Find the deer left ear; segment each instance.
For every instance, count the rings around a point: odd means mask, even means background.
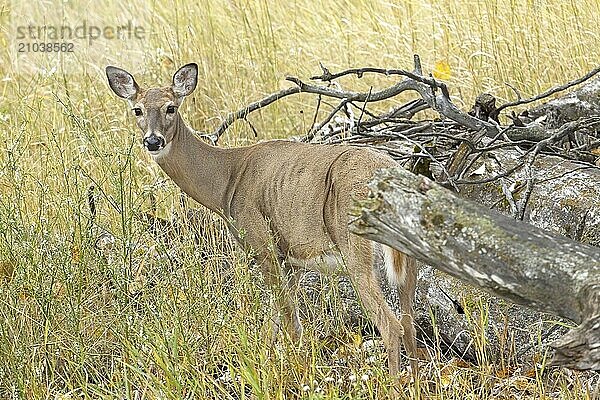
[[[190,63],[182,67],[174,74],[173,79],[173,83],[172,87],[174,94],[178,97],[184,97],[188,95],[193,92],[196,87],[197,83],[198,73],[198,67],[196,63]]]

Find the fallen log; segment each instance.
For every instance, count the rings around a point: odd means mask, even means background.
[[[430,313],[435,312],[436,331],[446,343],[451,343],[453,351],[460,355],[467,352],[467,360],[473,354],[487,357],[480,361],[498,364],[505,362],[515,365],[533,365],[544,356],[547,345],[566,333],[572,323],[559,320],[553,316],[511,303],[483,292],[427,265],[422,265],[419,272],[418,289],[415,305],[419,329],[431,330]],[[521,214],[517,209],[523,209],[523,220],[539,228],[563,235],[577,241],[600,247],[600,170],[556,157],[544,155],[536,159],[531,168],[518,170],[513,175],[483,184],[465,184],[460,186],[459,196],[514,218]],[[465,175],[466,180],[483,180],[510,170],[522,160],[519,152],[509,149],[491,150],[489,157],[479,159]],[[464,306],[467,313],[477,305],[483,305],[486,316],[486,325],[478,327],[472,323],[473,319],[456,312],[452,300],[457,301]],[[468,352],[474,343],[482,343],[476,339],[478,329],[484,329],[486,352]],[[528,197],[526,183],[533,178],[535,183]],[[472,332],[471,337],[465,332]]]
[[[461,198],[425,177],[416,175],[399,168],[379,172],[370,185],[373,195],[356,209],[357,216],[350,228],[356,233],[399,249],[455,277],[516,303],[572,320],[580,325],[552,344],[554,349],[553,364],[583,370],[600,370],[600,249],[556,235],[482,207]]]

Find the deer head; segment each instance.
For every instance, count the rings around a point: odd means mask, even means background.
[[[184,98],[196,89],[198,74],[198,66],[193,62],[182,67],[174,74],[172,85],[165,87],[145,90],[140,88],[131,74],[123,69],[112,66],[106,66],[106,73],[110,87],[118,96],[128,101],[136,117],[138,126],[142,130],[144,146],[152,156],[159,156],[165,149],[167,150],[177,131],[177,126],[181,121],[178,110]]]

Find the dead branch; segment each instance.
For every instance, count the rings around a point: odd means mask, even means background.
[[[408,78],[390,87],[370,94],[366,93],[335,90],[316,85],[308,84],[295,77],[289,77],[285,79],[294,83],[300,88],[301,92],[310,93],[352,101],[363,102],[367,101],[376,102],[388,99],[408,90],[417,91],[428,106],[442,115],[469,129],[478,131],[483,129],[491,138],[499,132],[497,126],[469,115],[461,111],[451,102],[448,90],[445,84],[434,79],[421,76],[422,70],[419,55],[414,55],[415,72],[411,73],[403,70],[389,70],[373,68],[350,69],[332,75],[326,68],[323,75],[312,78],[329,81],[333,78],[350,74],[354,74],[360,77],[365,73],[377,73],[387,75],[402,75]],[[442,94],[435,94],[439,88]]]
[[[280,99],[300,92],[299,88],[295,87],[291,87],[279,91],[268,96],[241,109],[236,112],[228,114],[224,121],[221,124],[212,134],[212,141],[216,144],[221,135],[236,121],[240,119],[244,119],[252,112],[265,107],[270,104]]]
[[[417,82],[423,83],[429,86],[434,90],[439,89],[443,91],[449,97],[447,86],[443,83],[432,78],[422,77],[422,69],[419,57],[415,55],[415,68],[414,72],[397,69],[385,69],[368,67],[348,69],[332,75],[329,70],[321,65],[323,71],[323,75],[314,76],[309,79],[314,80],[320,80],[324,82],[330,82],[340,77],[348,75],[355,75],[359,78],[362,78],[365,73],[371,73],[382,74],[388,76],[398,75],[406,77]]]
[[[584,82],[600,72],[600,66],[588,72],[586,75],[571,81],[565,84],[554,87],[542,93],[532,97],[525,99],[520,98],[515,101],[506,103],[498,107],[495,112],[497,117],[502,110],[507,108],[531,103],[548,97],[577,85]]]
[[[328,115],[322,122],[318,124],[314,124],[309,133],[305,136],[304,141],[309,141],[313,139],[315,134],[319,131],[333,119],[337,113],[349,103],[349,99],[343,99]]]
[[[573,130],[569,134],[569,138],[576,137],[574,149],[564,151],[556,146],[554,141],[550,147],[546,141],[554,134],[542,125],[537,123],[526,125],[514,116],[515,124],[507,127],[500,127],[495,120],[501,110],[513,105],[524,104],[538,100],[582,82],[595,75],[600,67],[580,78],[529,99],[519,99],[518,102],[508,103],[496,108],[494,97],[488,94],[479,96],[472,110],[468,113],[461,112],[450,100],[448,88],[444,83],[423,75],[420,59],[415,54],[413,72],[398,69],[364,68],[355,68],[335,73],[322,66],[322,74],[311,78],[331,83],[334,79],[348,75],[355,75],[360,78],[367,73],[374,73],[389,76],[397,75],[406,77],[402,81],[381,90],[365,92],[356,92],[306,83],[296,77],[289,77],[285,79],[297,85],[272,94],[234,113],[230,113],[219,127],[209,136],[214,143],[231,124],[239,119],[246,119],[249,114],[287,96],[298,93],[309,93],[318,95],[318,106],[324,97],[340,99],[340,103],[320,122],[316,123],[317,111],[310,131],[300,140],[305,141],[319,140],[331,143],[347,142],[352,143],[365,142],[364,137],[370,138],[386,136],[390,140],[401,138],[397,117],[411,118],[422,109],[432,108],[441,115],[455,122],[456,126],[449,129],[455,132],[446,136],[454,136],[456,131],[467,130],[482,132],[493,142],[497,140],[500,131],[505,140],[495,148],[506,146],[534,146],[539,143],[543,143],[541,151],[538,147],[537,153],[555,152],[563,157],[593,163],[595,156],[590,152],[597,148],[592,145],[598,142],[598,129],[592,132],[587,131],[578,125],[577,135]],[[407,91],[416,91],[421,97],[377,117],[367,109],[367,104],[389,99]],[[359,120],[345,119],[349,124],[345,127],[332,127],[334,119],[338,112],[346,109],[350,105],[358,107],[361,111]],[[459,171],[461,175],[468,171],[468,167],[484,152],[489,150],[490,143],[485,142],[483,147],[473,146],[468,153],[463,154],[463,167]],[[430,130],[430,138],[438,137],[449,130],[445,127]],[[451,139],[447,139],[445,152],[453,148]],[[362,115],[373,116],[363,122]],[[459,144],[460,136],[454,141],[454,145]],[[330,128],[317,135],[325,126]],[[422,121],[431,127],[431,121]],[[376,130],[378,135],[368,134]],[[354,103],[362,103],[361,108]]]
[[[563,139],[570,134],[584,126],[596,125],[600,123],[600,119],[593,117],[588,119],[567,123],[558,129],[552,130],[550,132],[550,136],[538,142],[535,146],[530,148],[524,152],[522,161],[506,171],[484,179],[478,180],[464,180],[466,179],[457,180],[455,184],[481,184],[488,183],[493,181],[510,175],[527,165],[531,166],[537,157],[542,151]],[[529,188],[528,191],[534,190],[533,188]],[[529,160],[526,160],[526,156],[529,156]]]

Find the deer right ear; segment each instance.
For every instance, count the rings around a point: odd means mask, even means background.
[[[139,87],[132,75],[123,69],[112,66],[106,66],[106,73],[109,84],[114,93],[123,98],[130,100],[132,100],[139,91]]]

